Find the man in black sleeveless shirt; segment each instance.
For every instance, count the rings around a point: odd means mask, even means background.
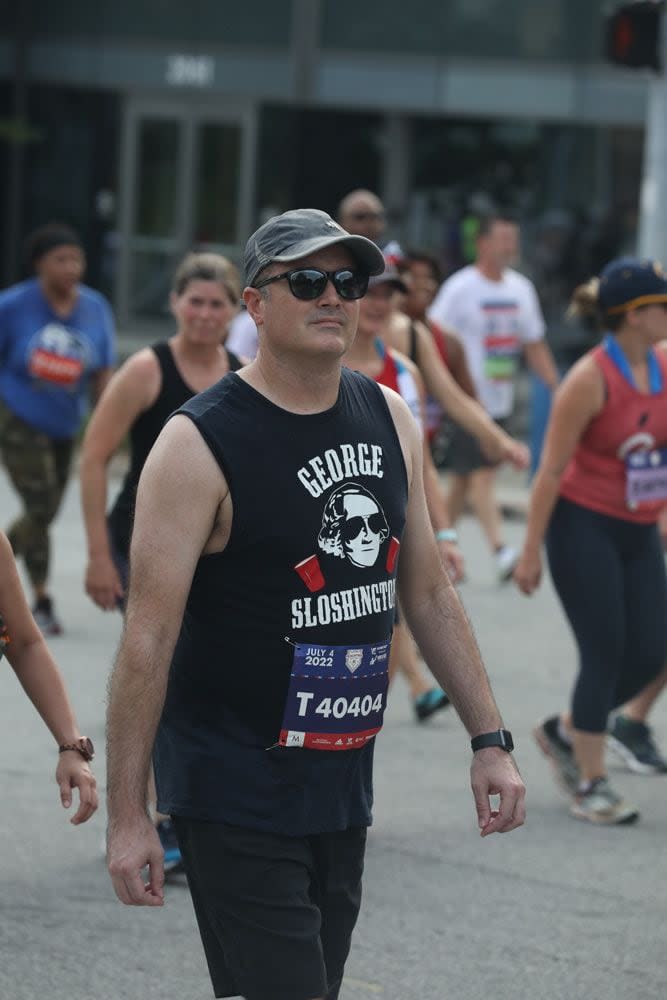
[[[165,426],[145,466],[139,486],[131,554],[132,572],[124,633],[111,681],[108,722],[108,865],[117,896],[127,905],[163,905],[162,850],[145,808],[146,777],[153,748],[160,809],[174,818],[216,997],[262,1000],[337,1000],[359,907],[366,831],[371,822],[373,748],[386,705],[388,652],[397,594],[427,664],[448,693],[472,739],[471,779],[481,836],[512,830],[524,822],[524,790],[482,662],[454,588],[442,568],[426,509],[422,481],[422,444],[411,412],[398,396],[340,363],[357,330],[358,300],[384,264],[378,248],[363,237],[351,236],[322,211],[308,209],[285,213],[266,222],[246,245],[246,307],[259,328],[260,348],[256,361],[188,402]],[[489,796],[498,794],[501,804],[492,811]]]

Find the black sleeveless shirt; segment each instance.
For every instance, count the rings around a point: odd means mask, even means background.
[[[146,459],[166,420],[179,407],[194,396],[195,392],[184,380],[175,362],[171,348],[167,340],[150,345],[157,358],[161,374],[161,389],[153,405],[140,414],[130,429],[130,464],[120,491],[109,514],[108,521],[115,547],[123,556],[128,557],[137,485]],[[238,371],[242,366],[240,360],[227,350],[230,371]]]
[[[381,389],[367,377],[343,368],[338,400],[330,410],[312,415],[298,415],[276,406],[233,373],[179,409],[192,419],[222,469],[230,489],[233,511],[231,535],[224,552],[202,556],[195,572],[174,657],[154,755],[160,812],[297,836],[344,829],[371,823],[373,743],[343,752],[277,746],[296,642],[358,647],[391,637],[395,607],[396,556],[405,520],[407,477],[399,440]]]

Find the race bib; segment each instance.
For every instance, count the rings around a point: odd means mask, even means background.
[[[628,508],[635,510],[641,503],[667,501],[667,449],[655,449],[648,451],[639,451],[630,453],[626,458],[626,500]]]
[[[280,732],[279,745],[285,747],[302,747],[319,750],[354,750],[363,746],[378,733],[382,726],[387,696],[390,641],[360,646],[343,646],[296,644],[288,693]]]
[[[516,373],[520,348],[519,338],[511,334],[488,334],[485,338],[484,346],[485,346],[484,374],[487,379],[498,382],[512,381]]]

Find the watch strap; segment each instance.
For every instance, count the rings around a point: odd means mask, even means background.
[[[59,746],[58,750],[59,754],[68,751],[73,751],[78,752],[88,763],[94,758],[94,752],[92,742],[86,737],[82,737],[73,743],[65,744]]]
[[[478,735],[471,739],[471,747],[474,752],[485,748],[494,747],[498,747],[509,753],[513,751],[514,745],[512,735],[508,730],[500,729],[495,731]]]

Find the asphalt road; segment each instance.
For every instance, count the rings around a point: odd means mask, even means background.
[[[460,591],[479,640],[506,723],[514,731],[517,758],[528,787],[528,821],[523,830],[482,841],[477,834],[468,782],[469,751],[465,733],[451,710],[418,727],[402,683],[397,682],[376,756],[376,812],[368,847],[364,902],[340,1000],[477,1000],[481,995],[518,1000],[661,1000],[667,995],[665,976],[667,777],[640,778],[613,769],[613,780],[643,809],[640,823],[630,828],[596,829],[572,820],[529,733],[537,718],[562,706],[573,678],[573,644],[548,582],[531,601],[495,584],[476,524],[464,521],[462,533],[470,578]],[[55,756],[50,738],[5,662],[0,667],[0,996],[3,1000],[199,1000],[212,996],[186,885],[170,883],[164,910],[131,910],[116,902],[103,862],[104,810],[80,830],[68,826],[53,780]],[[83,540],[75,481],[55,526],[54,583],[58,607],[68,631],[51,645],[64,672],[82,727],[98,744],[96,771],[104,789],[103,723],[106,680],[120,629],[119,617],[98,612],[82,593]],[[0,511],[5,524],[18,505],[0,474]],[[667,746],[667,701],[656,708],[654,722],[658,738]],[[506,531],[511,542],[521,538],[522,524],[512,521]]]

